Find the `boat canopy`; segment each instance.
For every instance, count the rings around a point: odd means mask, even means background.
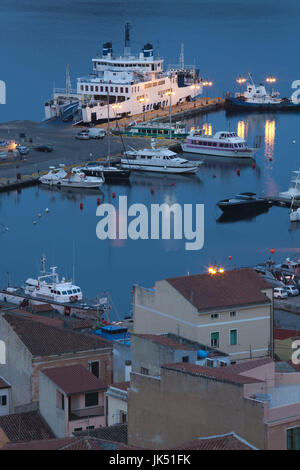
[[[38,280],[32,278],[28,278],[26,281],[27,286],[28,285],[35,286],[35,287],[39,285],[39,284]]]

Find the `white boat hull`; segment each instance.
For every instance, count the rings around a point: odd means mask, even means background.
[[[138,171],[143,171],[170,174],[193,174],[197,172],[198,170],[198,166],[183,167],[177,166],[179,167],[175,167],[148,165],[144,165],[132,163],[124,161],[122,161],[121,164],[122,168],[127,169]]]
[[[58,186],[65,187],[76,188],[80,188],[84,189],[85,188],[89,189],[94,188],[98,188],[103,185],[103,181],[93,182],[78,182],[66,181],[62,181],[58,183]]]
[[[220,150],[213,148],[207,148],[203,149],[198,147],[187,144],[181,144],[182,149],[184,153],[188,153],[195,154],[203,156],[214,156],[218,157],[237,158],[250,158],[254,156],[258,149],[250,149],[242,151],[232,151]]]

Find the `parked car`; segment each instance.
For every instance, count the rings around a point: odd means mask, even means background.
[[[285,288],[281,287],[277,287],[275,288],[274,289],[274,298],[283,299],[289,298],[288,297],[288,293]]]
[[[25,146],[20,146],[19,144],[16,148],[16,149],[19,153],[21,155],[27,155],[29,152],[29,148]]]
[[[293,285],[287,285],[289,286],[285,286],[285,290],[286,290],[289,296],[295,296],[299,295],[299,289]]]
[[[91,137],[90,136],[88,131],[83,131],[81,132],[77,134],[76,134],[75,138],[83,140],[87,140]]]
[[[90,139],[91,138],[98,139],[103,139],[105,137],[106,133],[104,129],[100,128],[92,128],[88,131]]]
[[[40,145],[35,147],[35,150],[41,152],[52,152],[53,150],[53,146],[49,145]]]

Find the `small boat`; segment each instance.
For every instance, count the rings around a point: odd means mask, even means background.
[[[256,194],[251,192],[244,192],[239,194],[232,198],[222,200],[217,203],[217,206],[226,214],[231,214],[242,213],[246,214],[253,213],[265,210],[272,206],[272,202],[264,199],[256,197]]]
[[[203,162],[190,162],[187,160],[179,157],[178,154],[165,147],[161,147],[157,148],[153,139],[152,138],[151,147],[139,150],[134,150],[126,151],[121,159],[121,167],[133,170],[175,174],[192,174],[197,172],[199,166]]]
[[[292,200],[296,199],[300,199],[300,168],[299,170],[293,171],[293,175],[291,179],[290,186],[288,190],[284,192],[279,193],[279,196],[284,199],[288,199]]]
[[[212,136],[206,135],[204,129],[196,129],[190,133],[185,141],[181,146],[183,151],[186,153],[190,153],[202,155],[235,158],[252,158],[259,148],[249,148],[246,141],[238,136],[237,133],[233,132],[219,131]]]
[[[290,216],[290,221],[293,222],[299,222],[300,220],[300,208],[299,208],[295,210],[291,209]]]
[[[227,110],[268,111],[290,111],[300,110],[300,101],[286,98],[280,98],[280,93],[272,90],[269,94],[263,84],[256,86],[250,74],[249,73],[249,78],[241,80],[241,83],[246,82],[246,91],[237,93],[233,96],[227,95],[225,102],[225,107]],[[276,81],[273,77],[272,80]]]
[[[105,183],[109,183],[128,182],[130,175],[130,170],[121,168],[114,166],[108,166],[100,165],[99,162],[90,162],[84,167],[80,167],[81,171],[88,176],[94,176],[98,177],[104,176],[105,180]]]
[[[63,178],[67,175],[66,171],[64,169],[64,164],[60,164],[58,169],[57,169],[53,166],[49,166],[49,172],[46,174],[40,177],[39,180],[42,184],[51,185],[49,186],[56,185],[61,181],[62,177]]]
[[[62,187],[83,188],[98,188],[103,185],[105,181],[104,177],[96,177],[88,176],[83,172],[78,169],[74,168],[69,172],[62,178],[61,178],[57,184]]]

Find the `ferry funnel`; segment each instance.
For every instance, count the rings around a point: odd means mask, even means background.
[[[128,21],[125,25],[125,42],[124,51],[124,55],[128,57],[129,55],[130,57],[130,24]]]

